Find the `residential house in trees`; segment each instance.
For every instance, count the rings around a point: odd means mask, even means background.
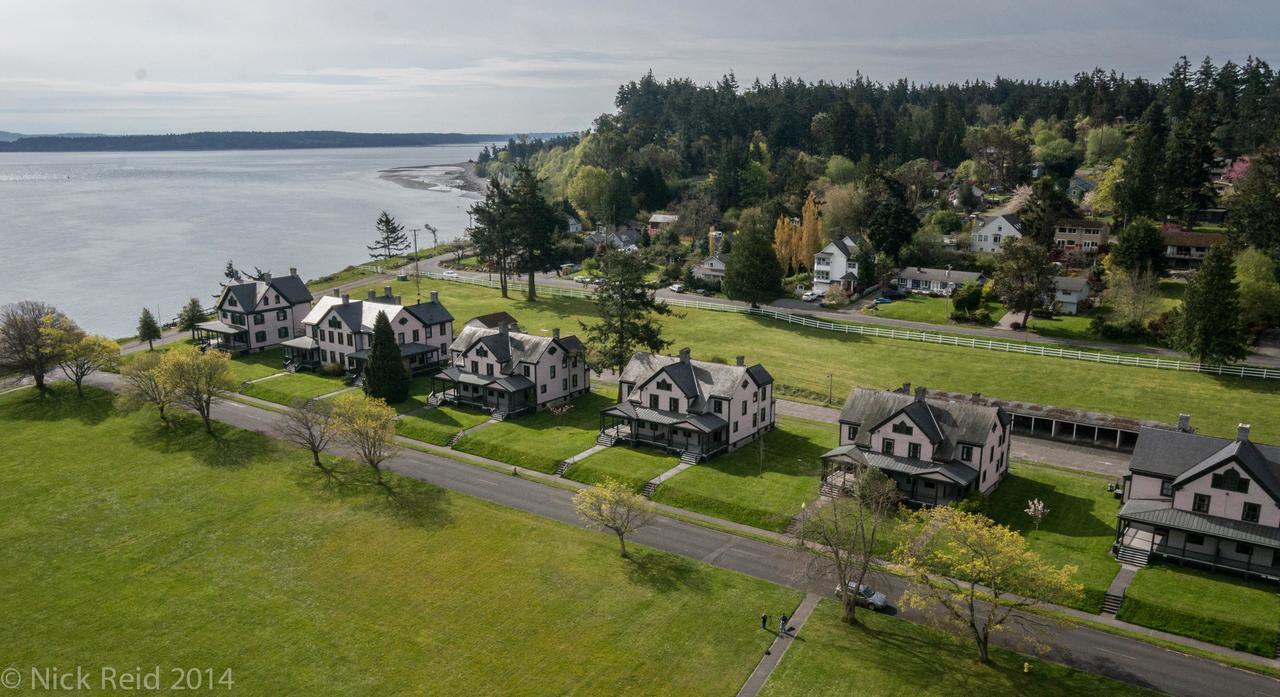
[[[651,237],[655,237],[666,228],[678,222],[679,215],[661,212],[652,214],[648,221],[648,232]]]
[[[692,360],[689,349],[685,348],[675,357],[639,351],[631,358],[620,377],[621,402],[602,411],[599,444],[611,445],[620,440],[629,444],[656,448],[680,454],[682,462],[694,462],[735,449],[758,438],[775,427],[776,417],[771,375],[759,364],[748,366],[740,355],[734,365]]]
[[[1055,220],[1053,243],[1055,247],[1067,252],[1080,252],[1090,255],[1097,254],[1110,245],[1110,225],[1106,221],[1070,218]]]
[[[199,323],[194,334],[202,345],[237,353],[252,353],[276,346],[302,333],[302,320],[311,307],[313,296],[297,273],[296,268],[291,268],[288,276],[276,277],[266,274],[263,279],[227,284],[220,292],[214,307],[215,319]]]
[[[394,295],[388,285],[381,296],[371,289],[364,300],[354,300],[335,289],[332,294],[320,298],[302,321],[306,334],[284,343],[287,367],[294,370],[316,369],[325,364],[339,367],[358,379],[363,372],[371,348],[374,325],[379,313],[386,313],[406,367],[413,374],[426,372],[439,366],[447,359],[447,349],[453,338],[453,317],[440,301],[436,291],[431,292],[429,301],[410,305],[402,305],[400,296]]]
[[[590,391],[590,372],[587,366],[585,345],[574,335],[561,336],[559,329],[553,329],[549,337],[514,331],[508,322],[500,322],[495,329],[467,322],[449,347],[449,366],[432,376],[432,401],[436,403],[464,404],[484,409],[499,419],[562,404]]]
[[[1199,267],[1211,247],[1227,242],[1226,235],[1215,233],[1206,233],[1186,230],[1174,223],[1167,223],[1162,226],[1161,237],[1165,245],[1165,256],[1169,269],[1194,269]]]
[[[855,387],[849,394],[839,417],[840,445],[823,455],[825,487],[841,492],[845,473],[864,466],[878,468],[894,481],[903,500],[916,505],[944,505],[974,493],[989,494],[1008,473],[1012,418],[1003,408],[929,397],[924,386],[912,393],[909,384],[892,392]]]
[[[1062,314],[1075,315],[1086,309],[1090,293],[1090,289],[1087,278],[1080,276],[1058,276],[1054,277],[1055,287],[1054,297],[1051,306],[1057,312]]]
[[[1189,428],[1189,417],[1183,415],[1177,431],[1142,427],[1124,481],[1123,505],[1119,511],[1114,552],[1122,562],[1144,567],[1152,556],[1215,569],[1228,570],[1275,580],[1280,579],[1280,447],[1252,442],[1249,424],[1240,424],[1234,440],[1196,434]]]
[[[915,293],[935,293],[948,296],[956,289],[971,281],[984,282],[985,276],[980,272],[955,271],[949,268],[945,269],[939,269],[919,267],[907,267],[898,271],[895,280],[896,286],[900,291]]]
[[[1000,251],[1002,243],[1009,239],[1016,239],[1022,237],[1022,223],[1016,214],[1009,213],[997,215],[980,217],[976,220],[970,235],[970,249],[974,252],[995,253]]]
[[[813,289],[821,294],[825,294],[830,287],[837,286],[848,292],[852,293],[859,283],[858,245],[865,241],[860,237],[846,236],[838,240],[833,240],[815,255],[813,270]]]

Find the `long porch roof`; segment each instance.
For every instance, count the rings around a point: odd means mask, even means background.
[[[1170,502],[1161,500],[1131,499],[1122,506],[1117,515],[1120,519],[1160,526],[1242,542],[1270,547],[1280,547],[1280,529],[1241,521],[1210,516],[1173,508]]]
[[[704,433],[712,433],[727,426],[727,422],[723,419],[711,414],[691,414],[653,409],[636,405],[628,401],[623,401],[602,411],[604,415],[643,421],[670,426],[684,424]]]
[[[860,449],[855,445],[850,444],[837,447],[823,454],[823,460],[875,467],[884,471],[897,472],[908,476],[948,482],[967,487],[976,480],[978,472],[972,468],[955,462],[943,463],[929,462],[894,456]]]
[[[491,376],[481,375],[460,369],[456,366],[448,366],[433,377],[455,383],[494,388],[510,393],[517,392],[534,387],[535,383],[531,380],[521,375],[503,375]]]
[[[425,353],[430,353],[438,351],[437,348],[419,343],[408,343],[399,345],[401,357],[406,358]],[[371,349],[361,349],[348,354],[349,357],[356,360],[366,360]]]
[[[196,329],[207,331],[218,334],[230,335],[234,335],[247,332],[247,328],[233,326],[219,320],[210,320],[212,321],[201,322],[196,325]]]
[[[282,346],[295,349],[304,350],[312,350],[318,348],[319,342],[314,338],[306,336],[300,336],[280,343]]]

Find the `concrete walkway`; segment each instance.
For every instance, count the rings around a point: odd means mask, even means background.
[[[682,463],[662,473],[648,482],[655,487],[672,478],[691,467],[695,466],[696,463]]]
[[[789,619],[787,632],[780,632],[755,669],[738,693],[738,697],[753,697],[759,693],[773,671],[781,661],[788,647],[794,642],[803,626],[821,597],[813,593],[808,593]]]
[[[245,381],[245,384],[254,384],[291,374],[287,371],[280,371],[263,377]]]
[[[317,396],[313,399],[321,400],[330,398],[349,391],[359,389],[359,386],[350,386]]]
[[[1118,598],[1123,598],[1128,587],[1132,582],[1136,575],[1139,569],[1134,566],[1122,563],[1121,567],[1107,589],[1106,594],[1109,596],[1114,596]],[[1115,618],[1115,614],[1105,610],[1100,614],[1106,617]]]
[[[607,446],[597,444],[588,449],[574,455],[562,461],[564,464],[571,465],[608,448]]]

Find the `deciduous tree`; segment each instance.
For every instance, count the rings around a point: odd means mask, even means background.
[[[157,409],[160,420],[167,425],[169,424],[167,410],[174,402],[175,396],[163,378],[161,365],[162,355],[154,353],[145,353],[136,356],[121,368],[123,383],[119,393],[119,403],[122,408],[130,410],[150,405]]]
[[[368,466],[374,474],[376,485],[384,486],[382,464],[397,452],[395,441],[395,427],[396,413],[384,400],[365,396],[358,392],[345,392],[333,398],[331,418],[335,421],[337,437],[354,451],[359,461]]]
[[[1239,253],[1236,258],[1236,278],[1239,288],[1241,317],[1247,331],[1256,334],[1280,324],[1280,283],[1277,284],[1276,265],[1270,256],[1257,249],[1249,248]]]
[[[160,380],[173,398],[174,403],[180,404],[200,415],[207,433],[212,434],[211,417],[212,405],[215,399],[223,398],[236,391],[239,385],[231,368],[230,357],[226,352],[215,350],[202,352],[191,346],[181,346],[163,353],[159,370]]]
[[[630,486],[608,477],[601,483],[578,491],[574,497],[574,505],[579,515],[590,527],[612,531],[618,537],[621,557],[629,557],[626,545],[626,536],[651,524],[656,517],[656,509],[653,503],[633,491]]]
[[[59,321],[56,316],[45,317],[42,328],[51,344],[57,347],[55,351],[58,357],[58,366],[66,377],[74,383],[78,396],[83,397],[83,380],[95,372],[115,370],[120,361],[120,346],[114,341],[98,335],[87,335],[75,325],[66,321]]]
[[[1001,297],[1010,310],[1023,313],[1022,327],[1026,327],[1031,311],[1042,306],[1054,293],[1054,279],[1055,269],[1045,248],[1030,238],[1018,238],[1005,243],[999,256],[993,279],[995,293]]]
[[[914,583],[903,597],[903,602],[912,607],[938,610],[945,627],[973,639],[981,662],[990,662],[990,639],[994,633],[1008,629],[1019,612],[1044,602],[1060,602],[1079,596],[1083,587],[1073,580],[1078,567],[1071,565],[1056,567],[1040,559],[1021,535],[980,515],[945,506],[916,511],[908,528],[910,536],[894,553],[894,560]]]
[[[45,376],[56,366],[60,356],[61,346],[51,340],[42,329],[48,321],[55,321],[60,324],[71,324],[70,320],[51,305],[40,301],[22,301],[0,307],[0,375],[13,374],[31,376],[38,390],[43,394],[46,389]]]
[[[277,433],[285,440],[307,449],[313,455],[313,465],[325,473],[330,473],[330,469],[324,464],[320,456],[327,448],[338,430],[338,424],[333,415],[333,405],[331,401],[315,399],[303,399],[295,402],[291,409],[284,411],[276,427]]]
[[[1134,273],[1144,272],[1159,276],[1163,274],[1166,266],[1165,245],[1157,225],[1151,219],[1139,217],[1129,221],[1116,233],[1110,254],[1114,265]]]

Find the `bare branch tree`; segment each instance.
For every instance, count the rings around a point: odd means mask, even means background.
[[[332,403],[323,400],[305,399],[294,403],[293,408],[284,412],[282,420],[277,424],[277,432],[283,439],[305,448],[311,452],[314,466],[327,474],[333,473],[323,462],[320,457],[337,433],[337,423],[333,416]]]
[[[162,379],[160,370],[161,354],[147,352],[139,355],[120,370],[124,383],[119,394],[119,403],[121,407],[130,410],[149,405],[156,406],[162,423],[169,424],[167,409],[174,403],[174,396]]]

